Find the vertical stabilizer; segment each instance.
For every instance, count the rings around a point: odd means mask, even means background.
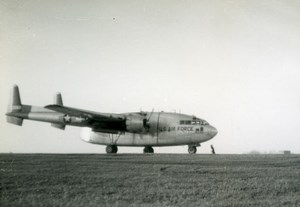
[[[18,86],[16,85],[14,85],[11,93],[11,97],[9,106],[9,110],[10,110],[12,111],[8,111],[11,112],[20,111],[22,107],[20,95]]]
[[[57,93],[54,97],[54,104],[58,105],[63,106],[63,102],[61,93]],[[59,129],[64,130],[65,128],[65,124],[51,123],[51,126]]]
[[[63,106],[63,102],[62,98],[61,93],[57,93],[54,97],[54,104],[58,105]]]
[[[21,126],[23,122],[23,119],[19,117],[15,116],[14,117],[14,113],[19,112],[22,110],[21,98],[20,97],[19,89],[17,85],[14,85],[11,92],[10,99],[7,112],[7,122],[17,125]]]

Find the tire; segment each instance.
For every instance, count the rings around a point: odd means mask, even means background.
[[[144,147],[143,152],[144,153],[149,153],[149,148],[148,147]]]
[[[188,149],[188,153],[190,154],[194,154],[198,151],[197,150],[196,146],[189,146]]]
[[[149,149],[149,153],[154,153],[154,150],[151,146]]]
[[[113,153],[117,153],[118,149],[116,145],[107,145],[106,149],[106,153],[110,154]]]
[[[111,153],[117,153],[118,151],[118,147],[115,145],[113,145],[112,148],[113,148],[113,152]]]
[[[150,146],[151,147],[148,146],[146,147],[144,147],[143,152],[146,153],[154,153],[154,149]]]

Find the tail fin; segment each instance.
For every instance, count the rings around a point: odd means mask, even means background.
[[[58,105],[63,106],[63,102],[62,98],[61,93],[57,93],[54,97],[54,104]]]
[[[54,97],[54,104],[58,105],[63,106],[63,102],[62,98],[61,93],[57,93]],[[51,123],[51,126],[59,129],[64,130],[65,128],[65,124],[63,124]]]
[[[21,99],[20,96],[19,89],[17,85],[14,85],[12,89],[11,94],[10,100],[7,113],[7,122],[17,125],[21,126],[23,122],[23,118],[18,117],[14,116],[15,111],[16,112],[20,112],[22,109]]]

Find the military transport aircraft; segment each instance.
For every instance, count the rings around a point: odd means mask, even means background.
[[[119,146],[139,146],[144,147],[144,153],[154,153],[153,146],[169,146],[188,145],[188,153],[193,154],[197,152],[197,147],[201,143],[211,139],[217,134],[217,130],[206,121],[197,117],[178,113],[154,112],[138,112],[118,114],[108,113],[101,113],[68,107],[63,105],[62,97],[60,93],[56,94],[54,104],[43,107],[24,105],[21,102],[18,86],[15,85],[12,90],[11,98],[7,114],[7,122],[21,126],[24,119],[46,122],[50,122],[53,127],[64,130],[66,125],[83,127],[81,135],[82,140],[94,144],[106,145],[106,153],[117,153]]]

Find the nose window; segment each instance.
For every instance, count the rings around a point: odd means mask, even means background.
[[[201,132],[203,132],[203,127],[200,127]]]

